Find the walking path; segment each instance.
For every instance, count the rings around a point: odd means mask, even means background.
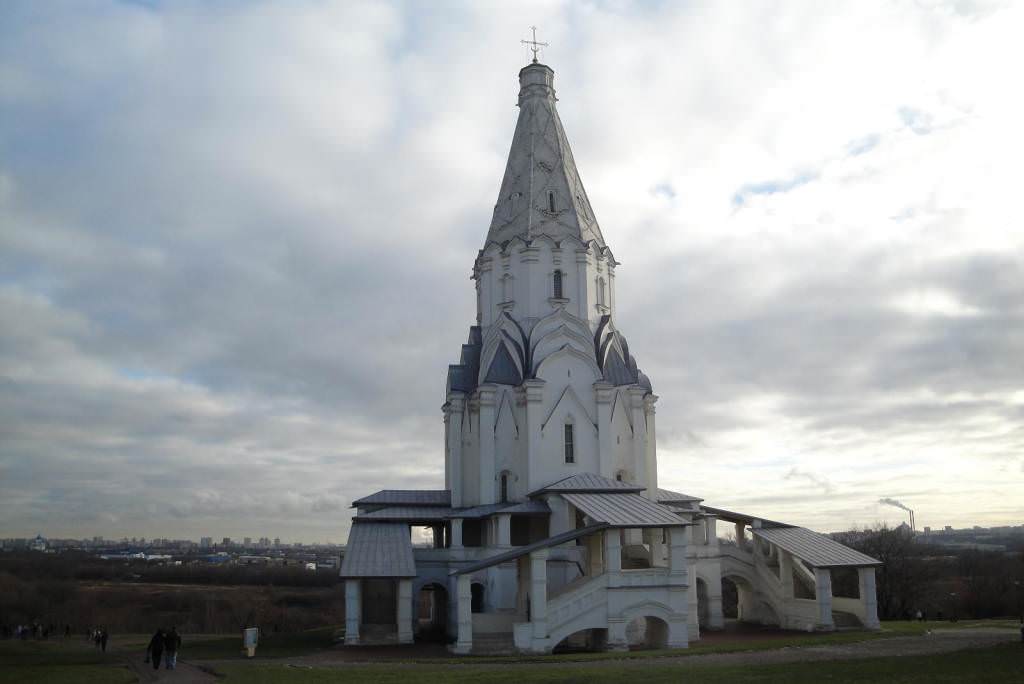
[[[175,670],[167,670],[163,664],[158,670],[154,670],[151,663],[144,662],[144,656],[138,655],[127,659],[126,664],[138,677],[140,683],[157,682],[163,682],[179,684],[208,684],[219,680],[214,676],[200,667],[183,661],[179,655]]]
[[[511,659],[500,663],[483,661],[479,665],[465,661],[458,665],[439,663],[430,667],[463,667],[467,665],[484,669],[515,667],[533,669],[542,669],[551,665],[583,667],[605,665],[632,667],[644,667],[655,663],[693,667],[711,665],[753,665],[859,659],[898,656],[913,656],[934,655],[966,649],[981,648],[1019,640],[1019,634],[1016,629],[998,628],[971,628],[967,629],[942,629],[926,635],[874,639],[856,642],[809,646],[794,646],[768,650],[669,656],[654,658],[624,658],[620,660],[553,660],[549,663],[532,661],[518,663]],[[277,663],[308,667],[323,667],[340,668],[356,665],[374,665],[394,669],[426,666],[423,661],[417,663],[372,659],[372,649],[362,649],[361,657],[354,659],[343,648],[304,656],[278,660]]]

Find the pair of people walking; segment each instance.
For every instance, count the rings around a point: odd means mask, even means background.
[[[147,655],[146,662],[152,662],[154,670],[159,670],[162,656],[167,670],[175,670],[177,654],[181,644],[181,638],[174,626],[168,631],[159,628],[151,639],[147,647]]]

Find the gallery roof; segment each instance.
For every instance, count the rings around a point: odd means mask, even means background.
[[[561,496],[595,522],[603,523],[613,527],[668,527],[685,526],[690,524],[681,518],[672,510],[633,492],[613,493],[566,492]]]
[[[802,527],[773,527],[769,528],[751,528],[754,536],[774,544],[816,568],[849,567],[861,567],[882,565],[880,561],[848,547],[824,535]]]
[[[410,531],[406,524],[381,522],[355,522],[352,526],[341,567],[340,576],[350,578],[375,577],[416,577],[416,572],[411,543]]]
[[[536,496],[543,493],[552,492],[556,493],[569,492],[642,492],[645,488],[632,483],[610,479],[591,473],[582,473],[564,478],[531,493],[530,496]]]
[[[451,503],[450,490],[382,490],[353,502],[353,506],[383,505],[388,506],[441,506],[448,507]]]

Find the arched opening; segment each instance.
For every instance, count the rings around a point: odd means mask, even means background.
[[[561,640],[554,648],[552,652],[557,653],[598,652],[604,651],[607,643],[607,628],[592,628],[578,631]]]
[[[553,276],[553,297],[556,299],[563,299],[563,274],[561,270],[555,270]]]
[[[669,625],[662,619],[652,616],[642,616],[633,619],[626,627],[626,637],[630,650],[662,649],[667,648]]]
[[[418,635],[420,639],[428,641],[445,641],[448,615],[448,593],[444,586],[437,583],[432,583],[424,586],[420,589],[417,599],[417,619]]]
[[[509,475],[507,471],[501,473],[499,485],[499,500],[502,504],[508,502],[509,498]]]
[[[697,578],[697,586],[696,590],[698,605],[698,624],[703,631],[710,623],[710,607],[707,583],[701,578]]]
[[[484,584],[476,582],[471,584],[471,613],[482,613],[484,610]]]

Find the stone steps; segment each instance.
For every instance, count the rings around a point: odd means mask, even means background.
[[[473,635],[472,653],[475,655],[514,655],[516,652],[512,633],[482,633]]]

